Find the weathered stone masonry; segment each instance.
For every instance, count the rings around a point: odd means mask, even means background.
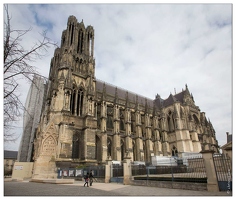
[[[189,91],[187,85],[183,91],[174,95],[171,94],[167,99],[163,99],[157,94],[155,99],[150,99],[106,83],[95,78],[95,61],[93,56],[94,48],[94,30],[92,26],[85,27],[83,21],[79,23],[74,16],[70,16],[67,25],[67,29],[62,32],[61,47],[56,49],[50,65],[49,82],[46,105],[39,125],[34,143],[35,150],[34,157],[35,162],[34,169],[34,177],[55,177],[56,168],[65,166],[69,167],[76,166],[80,164],[104,164],[108,156],[111,156],[112,160],[123,160],[124,156],[129,154],[132,161],[142,161],[151,162],[151,156],[169,156],[167,155],[180,156],[184,152],[199,152],[203,149],[209,149],[213,147],[218,152],[218,144],[215,135],[214,129],[210,121],[206,119],[205,114],[196,106],[192,95]]]

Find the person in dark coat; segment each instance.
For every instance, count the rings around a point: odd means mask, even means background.
[[[88,174],[84,176],[85,181],[84,186],[85,187],[86,183],[88,188],[89,186],[88,185],[89,177],[89,173],[86,173]]]
[[[91,185],[92,187],[93,180],[94,176],[93,178],[92,169],[89,174],[90,187]]]

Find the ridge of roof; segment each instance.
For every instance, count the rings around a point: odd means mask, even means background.
[[[99,79],[96,79],[96,80],[98,84],[96,84],[96,91],[98,91],[102,92],[103,90],[103,86],[105,83],[106,89],[106,93],[115,96],[117,89],[117,95],[122,98],[125,99],[127,98],[127,92],[128,94],[128,99],[132,101],[136,102],[136,97],[138,97],[138,103],[143,103],[141,104],[145,105],[145,99],[147,100],[149,105],[152,104],[153,106],[154,99],[149,98],[131,91],[122,88],[106,82]]]

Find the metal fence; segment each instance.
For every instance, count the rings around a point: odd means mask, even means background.
[[[122,176],[123,178],[123,165],[116,164],[112,164],[112,168],[113,172],[112,173],[113,177],[121,177]]]
[[[132,176],[142,175],[146,175],[147,173],[146,167],[147,166],[143,165],[138,164],[140,165],[134,165],[133,163],[131,164]]]
[[[132,177],[133,175],[135,180],[142,180],[163,181],[188,182],[197,182],[206,183],[207,181],[205,166],[202,157],[195,157],[193,158],[188,158],[182,159],[182,162],[180,159],[176,159],[174,164],[171,162],[162,163],[159,165],[155,166],[135,165],[131,164],[132,170]]]
[[[221,154],[214,154],[213,157],[213,159],[215,167],[216,174],[218,182],[220,192],[221,191],[232,191],[232,163],[231,159],[227,155]]]
[[[99,178],[104,178],[105,176],[105,165],[97,165],[93,166],[89,166],[83,169],[85,175],[88,171],[89,173],[92,169],[93,175],[94,177]]]
[[[123,183],[123,164],[119,165],[121,164],[113,164],[111,165],[112,169],[111,169],[112,171],[112,175],[110,181],[112,182]]]

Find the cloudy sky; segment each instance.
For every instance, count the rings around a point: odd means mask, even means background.
[[[40,32],[47,29],[47,36],[60,45],[62,31],[66,29],[68,17],[73,14],[80,23],[83,19],[85,26],[92,25],[95,30],[95,56],[96,68],[95,72],[96,78],[152,99],[158,94],[165,100],[170,94],[174,94],[182,91],[186,84],[193,95],[195,102],[211,121],[215,129],[219,145],[224,145],[226,141],[226,132],[232,133],[232,8],[233,4],[107,4],[46,4],[42,5],[36,4],[9,4],[9,11],[11,18],[11,26],[15,29],[23,29],[34,28],[27,35],[26,39],[22,41],[25,48],[29,48],[40,36]],[[46,57],[34,63],[40,73],[47,77],[49,72],[50,62],[54,52],[54,48],[50,48]],[[18,150],[20,137],[16,143],[4,144],[5,150]],[[22,100],[24,103],[29,85],[23,84],[20,90]],[[16,130],[20,136],[22,132],[22,123],[18,123]]]

